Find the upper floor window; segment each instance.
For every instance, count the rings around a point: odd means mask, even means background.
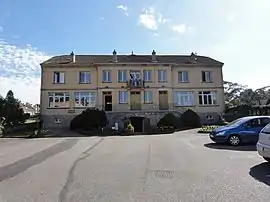
[[[210,71],[202,71],[202,82],[212,82],[212,75]]]
[[[64,93],[66,92],[60,93],[54,93],[50,92],[49,94],[48,92],[49,100],[49,108],[66,108],[70,107],[70,97],[69,93]]]
[[[119,102],[120,104],[124,104],[128,102],[128,95],[127,91],[119,91]]]
[[[95,107],[96,103],[96,93],[94,92],[76,92],[74,93],[75,99],[75,107]]]
[[[158,82],[167,82],[167,71],[165,70],[158,70]]]
[[[176,106],[193,106],[194,104],[194,96],[193,92],[174,92],[174,102]]]
[[[53,83],[58,84],[64,84],[65,82],[65,73],[63,72],[54,72]]]
[[[153,92],[151,91],[144,91],[144,103],[153,103]]]
[[[79,75],[79,83],[83,84],[87,84],[90,83],[90,72],[88,71],[86,72],[80,72]]]
[[[143,78],[145,82],[151,82],[152,80],[152,71],[150,70],[144,70],[143,73]]]
[[[205,91],[200,91],[199,94],[199,105],[213,105],[217,104],[216,93],[217,92]]]
[[[111,82],[111,70],[103,70],[102,77],[102,81],[105,82]]]
[[[181,71],[179,72],[178,73],[178,79],[179,83],[189,82],[188,73],[187,71]]]
[[[118,70],[118,82],[126,82],[127,80],[127,70]]]

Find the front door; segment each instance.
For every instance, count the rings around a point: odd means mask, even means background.
[[[104,92],[103,94],[104,106],[104,110],[107,111],[112,111],[112,96],[111,92]]]
[[[162,110],[167,110],[169,109],[168,98],[168,92],[166,91],[159,91],[159,109]]]
[[[130,104],[131,110],[140,110],[141,108],[141,96],[140,92],[131,92],[130,95],[131,93],[130,100]]]

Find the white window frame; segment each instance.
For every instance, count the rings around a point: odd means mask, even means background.
[[[81,108],[94,107],[96,106],[96,92],[74,92],[75,107],[77,108]]]
[[[194,92],[179,91],[175,91],[174,93],[174,97],[173,99],[176,107],[177,106],[193,106],[195,105],[194,100]]]
[[[70,106],[70,94],[66,92],[49,92],[48,95],[48,107],[51,108],[69,108]]]
[[[188,71],[179,71],[178,74],[178,79],[179,83],[188,83],[189,81]]]
[[[145,82],[151,82],[152,80],[152,70],[143,70],[143,78]]]
[[[204,74],[205,79],[204,81],[202,76],[202,82],[211,83],[212,81],[212,72],[210,71],[202,71],[202,74]]]
[[[149,104],[153,103],[153,92],[151,91],[144,91],[144,103]]]
[[[90,71],[80,71],[79,74],[79,83],[82,84],[90,84],[91,82],[91,76]],[[83,80],[80,79],[83,78]],[[80,76],[83,75],[82,77]]]
[[[167,70],[158,70],[158,82],[163,83],[167,82]]]
[[[128,102],[128,92],[126,91],[119,91],[119,97],[118,95],[119,104],[127,104]]]
[[[65,72],[57,71],[56,70],[53,74],[53,83],[56,84],[64,84],[65,82]]]
[[[104,83],[108,82],[112,82],[111,77],[111,70],[103,70],[102,73],[102,80]],[[105,74],[105,79],[104,77]]]
[[[127,70],[118,70],[118,82],[126,82],[127,80]]]
[[[199,91],[198,93],[199,105],[217,105],[217,103],[216,92],[214,91]],[[200,104],[200,98],[201,96],[201,101],[202,101]],[[211,103],[210,104],[209,99],[211,99]],[[206,102],[205,100],[204,98],[206,98]]]

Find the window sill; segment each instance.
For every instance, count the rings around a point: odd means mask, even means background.
[[[91,108],[95,108],[97,106],[91,106],[77,107],[76,106],[73,108],[78,109],[82,109]]]
[[[174,107],[195,107],[194,103],[193,105],[174,105]]]
[[[142,104],[147,104],[148,105],[149,104],[153,104],[153,102],[145,102]]]
[[[47,109],[70,109],[70,107],[47,107]]]
[[[215,104],[211,105],[197,105],[200,107],[215,107],[220,106],[218,104]]]
[[[83,83],[79,82],[79,84],[91,84],[91,82],[87,83]]]
[[[153,81],[143,81],[146,83],[153,83]]]
[[[158,81],[158,83],[167,83],[167,81]]]
[[[181,83],[191,83],[188,81],[179,81],[178,83],[180,84]]]
[[[102,81],[102,83],[112,83],[112,81]]]
[[[118,104],[125,105],[123,104],[128,104],[128,102],[119,102]]]
[[[57,83],[53,82],[53,84],[66,84],[64,83]]]
[[[211,81],[201,81],[201,83],[214,83]]]

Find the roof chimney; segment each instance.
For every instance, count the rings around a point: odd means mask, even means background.
[[[191,63],[196,63],[197,61],[197,53],[193,53],[193,51],[190,56]]]
[[[72,51],[70,55],[71,55],[72,59],[72,62],[75,63],[76,61],[76,57],[73,51]]]
[[[113,52],[113,62],[117,62],[117,53],[115,49]]]
[[[152,62],[157,62],[156,53],[154,49],[152,52]]]

